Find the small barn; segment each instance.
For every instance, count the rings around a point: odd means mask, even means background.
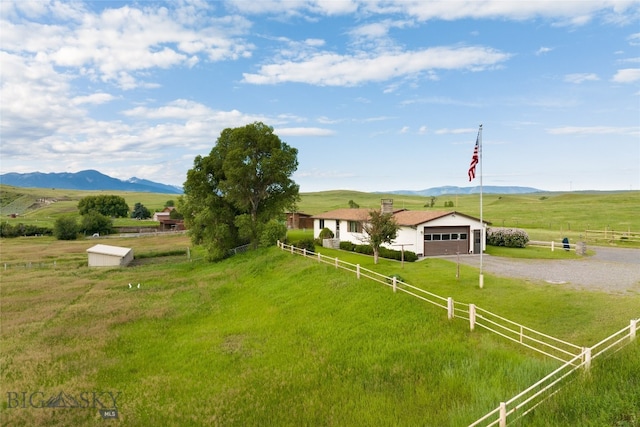
[[[123,267],[128,265],[132,261],[134,257],[132,248],[119,247],[101,244],[98,244],[86,250],[88,254],[88,267]]]

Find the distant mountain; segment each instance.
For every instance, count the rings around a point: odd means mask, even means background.
[[[405,195],[434,196],[449,195],[455,195],[476,194],[480,193],[480,186],[470,187],[443,186],[441,187],[437,187],[414,191],[410,190],[402,190],[387,192],[386,193]],[[544,190],[529,187],[507,186],[483,186],[483,193],[492,194],[522,194],[544,192]]]
[[[139,192],[165,193],[168,194],[182,194],[183,192],[181,188],[175,186],[158,183],[151,181],[133,177],[126,181],[110,177],[95,170],[86,170],[75,173],[42,173],[38,172],[30,173],[8,173],[0,175],[0,183],[6,185],[31,188],[50,188],[84,190],[105,190]]]

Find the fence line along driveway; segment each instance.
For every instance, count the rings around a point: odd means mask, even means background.
[[[640,292],[640,249],[590,247],[587,249],[595,251],[595,255],[582,258],[569,260],[531,259],[521,259],[483,255],[483,271],[499,276],[520,278],[543,281],[561,286],[569,286],[573,288],[602,291],[613,293]],[[479,267],[480,259],[479,255],[460,255],[459,259],[461,264]],[[446,256],[441,258],[456,262],[457,256]]]

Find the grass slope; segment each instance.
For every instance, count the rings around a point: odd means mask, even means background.
[[[3,272],[0,298],[2,317],[1,396],[17,391],[40,391],[47,396],[99,390],[121,392],[118,402],[120,421],[127,425],[415,425],[452,426],[467,425],[554,369],[558,365],[485,331],[469,332],[465,322],[447,320],[444,311],[404,294],[393,294],[388,288],[322,264],[272,248],[237,256],[219,264],[179,261],[141,265],[125,269],[88,269],[77,259],[92,242],[49,242],[39,250],[46,257],[58,252],[58,268],[24,268],[13,265]],[[577,292],[488,276],[486,290],[477,289],[472,269],[463,269],[461,281],[454,280],[454,264],[440,259],[400,267],[397,262],[383,261],[376,269],[386,274],[399,272],[407,281],[461,301],[474,302],[489,310],[572,341],[594,342],[627,324],[631,312],[637,315],[640,297]],[[12,407],[7,399],[0,410],[0,425],[103,425],[96,408],[43,409]],[[638,395],[613,379],[584,384],[598,389],[589,396],[591,400],[617,386],[617,396],[597,407],[612,421],[624,420],[634,416],[633,407],[617,408],[616,402]],[[144,238],[108,242],[135,246],[135,253],[159,252],[185,244],[185,236]],[[34,243],[43,239],[11,239],[15,258],[34,249],[20,249],[19,241]],[[614,368],[623,374],[634,367],[622,351]],[[555,411],[538,415],[548,425],[578,425],[557,420]],[[578,421],[589,416],[588,403],[570,418]],[[371,258],[347,254],[366,267]],[[143,284],[141,289],[128,290],[128,282]],[[568,389],[567,405],[577,397]],[[594,370],[594,378],[609,371]]]
[[[472,335],[424,305],[407,298],[395,298],[384,288],[347,277],[343,273],[273,250],[239,256],[217,266],[187,263],[122,270],[64,270],[42,287],[47,270],[16,271],[17,279],[3,282],[3,392],[40,390],[47,395],[95,390],[121,391],[119,410],[122,421],[130,425],[327,425],[422,424],[419,420],[429,418],[431,425],[458,425],[490,407],[501,395],[513,393],[549,369],[551,364],[513,352],[508,346],[481,334]],[[2,425],[88,425],[96,416],[95,408],[59,410],[4,407],[2,413]],[[142,280],[142,290],[128,290],[126,282]],[[477,383],[488,380],[481,397],[475,394]]]

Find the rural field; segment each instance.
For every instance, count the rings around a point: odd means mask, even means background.
[[[483,330],[469,331],[469,323],[447,318],[446,311],[377,283],[272,247],[241,254],[218,263],[206,263],[199,248],[191,246],[188,235],[174,234],[132,238],[86,239],[62,242],[46,236],[0,240],[0,361],[0,425],[90,425],[177,426],[190,425],[463,426],[468,425],[558,367],[558,362]],[[591,346],[640,317],[640,294],[581,291],[548,283],[486,275],[484,289],[478,289],[477,269],[462,265],[457,279],[455,262],[433,258],[403,265],[386,259],[374,266],[370,257],[318,248],[323,254],[347,260],[386,275],[399,275],[407,282],[443,296],[478,305],[511,320],[581,346]],[[637,340],[613,356],[595,360],[590,373],[576,376],[559,392],[515,424],[526,426],[640,426],[640,346]],[[640,192],[598,194],[545,194],[510,196],[485,195],[485,218],[499,225],[524,227],[530,234],[558,239],[590,228],[640,230],[640,221],[636,214]],[[15,220],[53,221],[58,214],[71,213],[84,192],[3,189],[3,205],[17,211],[19,198],[25,208]],[[303,194],[298,210],[311,213],[347,206],[350,199],[364,207],[377,207],[383,194],[332,192]],[[135,264],[126,268],[87,268],[86,249],[97,242],[134,248]],[[152,210],[161,208],[171,195],[122,193],[130,206],[139,201]],[[456,210],[477,216],[477,196],[459,196]],[[396,206],[424,210],[425,198],[391,196]],[[32,208],[27,199],[45,197],[62,201]],[[628,240],[610,240],[601,244],[633,246]],[[580,256],[557,251],[555,256],[569,261]],[[300,232],[289,235],[291,241],[309,234]],[[520,249],[536,257],[536,249]],[[117,420],[109,418],[117,408]]]

